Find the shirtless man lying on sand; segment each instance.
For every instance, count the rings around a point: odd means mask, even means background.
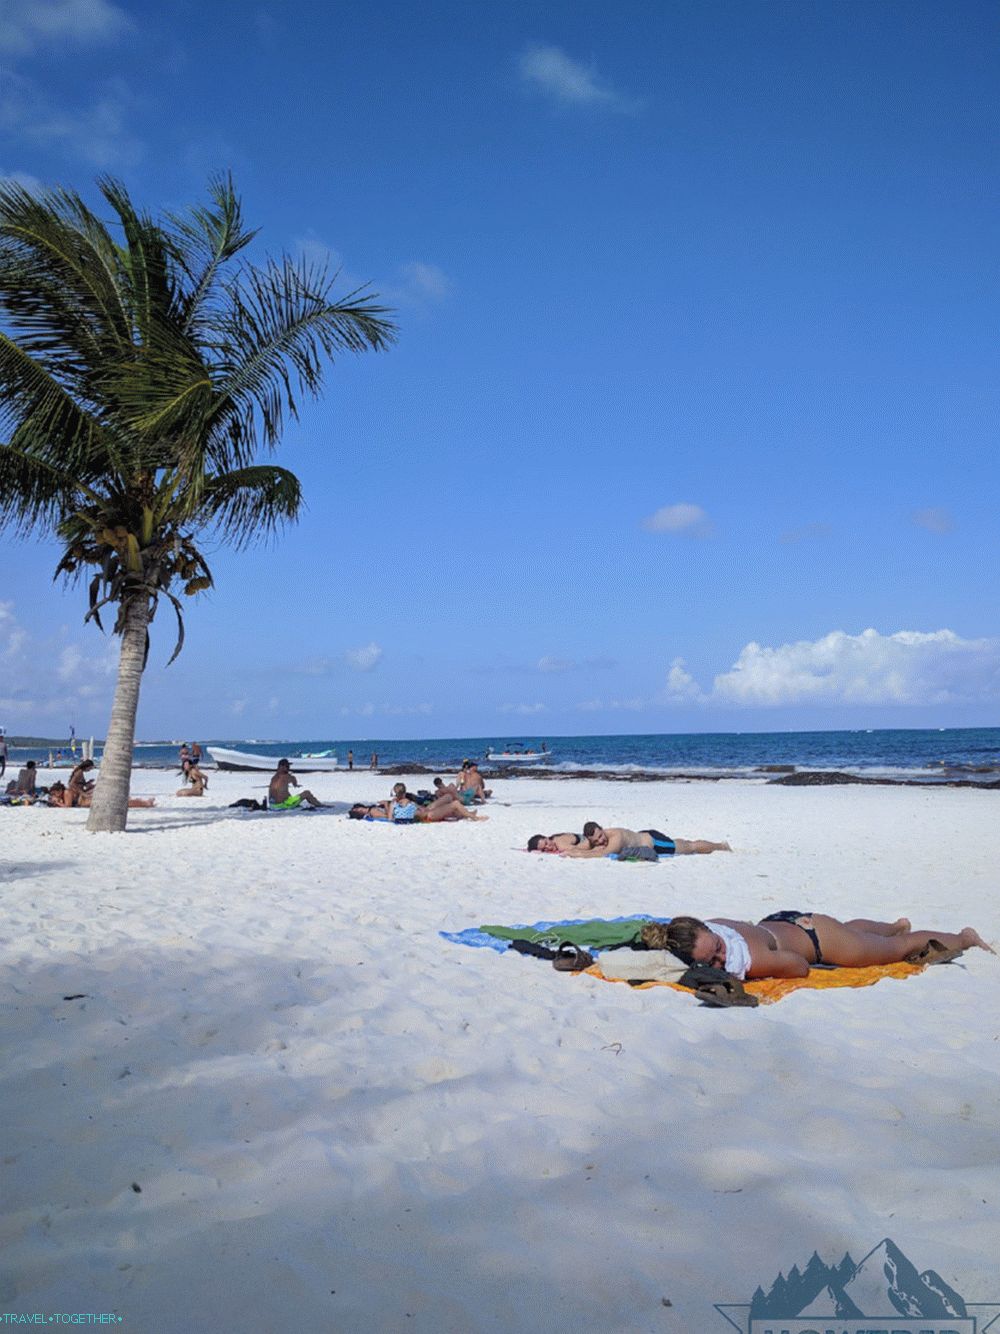
[[[698,840],[673,839],[653,829],[635,831],[619,827],[604,828],[592,820],[584,825],[582,839],[573,844],[568,841],[576,835],[555,835],[548,839],[538,834],[528,841],[528,851],[557,851],[570,858],[597,858],[619,853],[626,848],[641,847],[653,849],[659,856],[679,855],[700,853],[705,854],[721,850],[731,851],[729,843]],[[547,843],[557,846],[543,846]]]
[[[686,962],[720,968],[739,978],[805,977],[811,965],[823,963],[846,967],[863,967],[901,962],[919,953],[932,942],[939,942],[944,951],[960,952],[975,946],[994,952],[975,930],[968,926],[959,933],[923,930],[913,931],[909,919],[901,918],[891,924],[862,918],[843,922],[828,915],[790,911],[771,914],[758,924],[730,919],[712,919],[707,922],[691,917],[674,917],[670,923],[649,923],[641,932],[643,943],[650,948],[668,949]],[[932,958],[942,952],[931,950]]]

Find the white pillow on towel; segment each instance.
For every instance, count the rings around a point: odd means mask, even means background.
[[[678,982],[681,976],[689,970],[690,965],[668,950],[636,950],[625,948],[602,951],[596,962],[603,976],[609,980]]]

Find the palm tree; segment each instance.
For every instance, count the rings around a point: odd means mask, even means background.
[[[54,534],[63,548],[55,573],[73,579],[89,574],[89,621],[111,608],[121,644],[118,676],[101,768],[87,827],[98,832],[125,829],[139,687],[149,648],[149,627],[162,598],[177,612],[178,636],[171,662],[184,642],[180,594],[192,595],[211,586],[212,576],[198,542],[212,534],[239,548],[297,517],[301,500],[299,481],[285,469],[255,461],[279,443],[286,415],[297,416],[297,397],[320,392],[324,366],[339,353],[384,349],[396,336],[387,312],[362,288],[334,301],[327,270],[282,256],[255,267],[241,255],[256,233],[245,228],[240,203],[229,176],[212,180],[207,204],[157,219],[135,208],[122,184],[104,177],[97,184],[115,219],[110,227],[74,192],[59,189],[34,192],[9,181],[0,186],[0,527]]]

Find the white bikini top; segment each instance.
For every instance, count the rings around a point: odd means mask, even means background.
[[[745,938],[733,928],[717,922],[708,922],[707,926],[721,937],[726,947],[725,971],[741,979],[745,978],[751,963],[750,950]]]

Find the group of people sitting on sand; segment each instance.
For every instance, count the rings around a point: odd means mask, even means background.
[[[717,851],[731,851],[730,843],[673,838],[654,829],[636,831],[621,827],[603,827],[594,820],[584,824],[582,834],[566,832],[549,835],[535,834],[528,839],[527,848],[529,852],[555,853],[570,858],[616,857],[621,860],[651,860],[655,857],[691,854],[705,854]]]
[[[487,820],[487,816],[477,814],[472,808],[485,803],[492,795],[492,791],[486,787],[476,761],[466,759],[454,781],[445,782],[440,776],[433,779],[433,791],[421,790],[415,793],[408,790],[403,782],[395,783],[387,800],[370,803],[356,802],[348,812],[348,818],[356,820],[389,821],[399,824],[430,823],[463,820]]]
[[[435,779],[436,793],[410,793],[403,782],[394,783],[389,800],[373,803],[355,803],[348,812],[348,818],[356,820],[383,820],[399,824],[432,823],[456,820],[484,821],[490,817],[477,813],[458,796],[453,785],[446,785],[439,779]]]
[[[95,767],[93,759],[85,759],[75,765],[66,784],[59,779],[47,787],[37,785],[37,768],[35,760],[28,760],[16,779],[7,785],[4,800],[9,805],[34,805],[41,804],[59,808],[90,807],[95,781],[87,776]],[[147,808],[155,805],[155,798],[131,797],[128,804],[130,808]]]

